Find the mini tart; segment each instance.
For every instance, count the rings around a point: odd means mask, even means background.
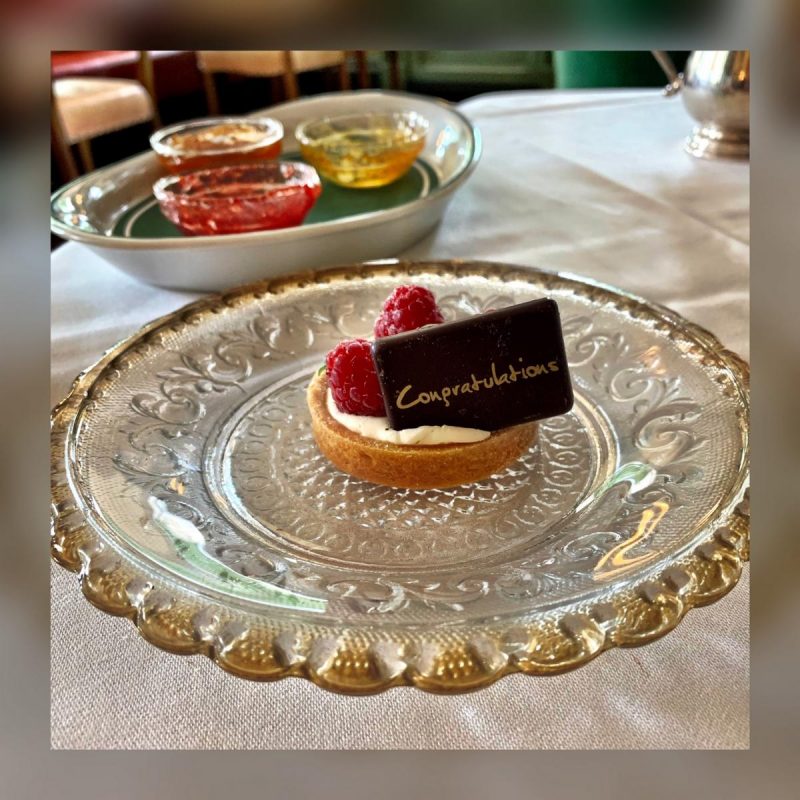
[[[387,486],[413,489],[446,488],[478,481],[496,473],[520,457],[535,441],[538,425],[534,422],[509,427],[493,432],[488,438],[478,442],[434,445],[397,445],[368,438],[349,430],[332,417],[327,407],[328,381],[322,370],[314,376],[307,390],[307,398],[311,417],[313,434],[322,453],[341,470],[360,479]]]

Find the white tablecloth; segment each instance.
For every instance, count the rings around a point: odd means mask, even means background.
[[[612,650],[579,671],[549,678],[509,677],[482,691],[465,696],[439,697],[404,688],[370,698],[339,697],[296,679],[256,685],[226,675],[201,656],[183,658],[161,652],[140,639],[129,622],[104,615],[82,599],[74,574],[52,567],[52,744],[56,748],[465,749],[574,748],[747,748],[749,741],[749,585],[747,569],[738,587],[718,604],[692,612],[669,636],[638,650]],[[679,99],[665,100],[654,90],[607,92],[519,92],[484,95],[460,105],[483,133],[484,155],[474,175],[455,197],[440,228],[402,255],[417,258],[469,257],[566,270],[616,285],[671,307],[713,331],[727,346],[748,358],[749,169],[743,164],[692,160],[680,147],[692,124]],[[149,320],[191,300],[195,296],[137,284],[77,244],[68,244],[55,252],[52,267],[52,402],[68,391],[70,380],[108,347]]]

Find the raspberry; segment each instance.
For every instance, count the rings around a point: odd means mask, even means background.
[[[375,324],[374,335],[378,338],[416,329],[429,324],[437,324],[443,322],[443,317],[437,305],[434,295],[425,287],[410,285],[397,287],[385,302],[382,311]]]
[[[349,339],[341,342],[327,354],[326,363],[328,382],[337,408],[344,413],[366,416],[386,416],[385,406],[369,341],[362,339]]]

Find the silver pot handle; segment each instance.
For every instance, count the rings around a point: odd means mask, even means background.
[[[674,64],[672,60],[666,51],[656,50],[651,50],[652,54],[659,64],[670,82],[664,87],[664,96],[669,97],[673,96],[679,92],[683,83],[683,74],[676,71]]]

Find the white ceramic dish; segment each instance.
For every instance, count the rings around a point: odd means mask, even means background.
[[[146,213],[153,215],[152,183],[165,172],[151,151],[94,172],[60,189],[51,199],[51,230],[61,237],[83,243],[114,266],[146,282],[166,287],[205,291],[221,289],[298,270],[395,256],[436,227],[455,191],[464,183],[480,159],[481,147],[479,131],[460,113],[442,101],[410,94],[379,91],[354,91],[319,95],[279,105],[258,113],[278,119],[285,127],[284,156],[299,151],[293,133],[295,126],[306,119],[364,111],[416,110],[431,123],[426,145],[407,186],[384,187],[394,195],[365,194],[383,190],[346,190],[353,205],[342,195],[334,196],[335,186],[328,193],[327,220],[311,217],[299,228],[220,236],[181,237],[167,230],[167,235],[137,235],[136,226]],[[164,223],[151,216],[154,225]]]

